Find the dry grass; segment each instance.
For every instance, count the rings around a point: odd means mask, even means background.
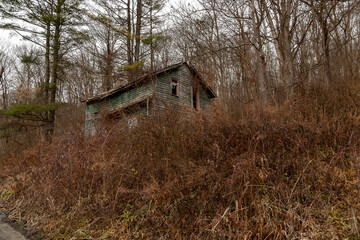
[[[312,93],[298,97],[296,101],[285,103],[277,108],[267,106],[260,114],[253,105],[246,110],[247,119],[235,119],[237,109],[230,109],[231,114],[223,112],[220,107],[214,107],[209,115],[199,114],[190,119],[184,119],[173,112],[160,119],[146,119],[135,129],[111,127],[92,139],[85,139],[82,134],[65,134],[56,138],[50,146],[42,141],[27,151],[2,160],[0,201],[10,212],[12,218],[35,227],[48,239],[332,239],[359,239],[360,206],[359,197],[360,166],[359,149],[360,120],[356,107],[358,100],[355,95],[344,96],[335,91],[331,93],[322,93],[321,98],[314,98]],[[349,103],[341,107],[341,101]]]

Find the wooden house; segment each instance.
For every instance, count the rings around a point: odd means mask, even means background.
[[[86,100],[86,125],[85,127],[86,135],[92,135],[96,132],[100,122],[105,119],[109,119],[114,120],[122,118],[125,116],[131,116],[129,124],[136,124],[136,116],[154,116],[169,107],[173,109],[179,106],[184,106],[186,108],[198,110],[203,109],[210,104],[210,100],[216,97],[215,93],[208,85],[197,71],[185,61],[144,76],[123,86],[119,87]]]

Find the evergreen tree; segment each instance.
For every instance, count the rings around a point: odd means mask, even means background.
[[[50,1],[28,0],[18,0],[14,1],[4,0],[0,0],[0,12],[1,16],[5,21],[0,27],[6,29],[13,30],[25,39],[41,47],[44,52],[44,81],[42,85],[43,91],[41,104],[47,106],[40,110],[46,109],[46,135],[49,140],[54,131],[55,121],[55,111],[57,91],[60,78],[59,73],[62,58],[78,44],[87,39],[87,34],[78,29],[82,22],[83,13],[82,6],[83,0],[56,0]],[[33,106],[29,106],[29,109],[34,110]]]

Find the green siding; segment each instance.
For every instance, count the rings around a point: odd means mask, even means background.
[[[97,119],[104,117],[106,112],[110,112],[119,109],[124,109],[138,102],[143,101],[148,98],[151,99],[151,106],[149,110],[149,115],[152,115],[152,108],[154,112],[171,107],[169,108],[173,109],[180,105],[192,107],[192,94],[194,82],[194,78],[188,67],[184,64],[167,72],[159,74],[156,79],[155,77],[153,80],[136,87],[112,95],[104,99],[88,103],[86,109],[86,116],[85,131],[86,135],[92,135],[96,130],[98,123]],[[203,87],[199,92],[200,104],[200,108],[203,109],[209,104],[212,97]],[[171,95],[171,83],[172,79],[178,80],[178,96]],[[127,115],[130,116],[147,115],[147,108],[142,107]]]
[[[150,94],[152,91],[152,87],[150,82],[147,83],[141,86],[131,89],[128,91],[114,96],[109,100],[111,107],[112,110],[115,110],[119,108],[133,100],[136,100],[136,98],[143,96],[146,94]]]
[[[128,106],[147,97],[149,97],[152,93],[152,86],[151,81],[147,83],[142,85],[128,90],[126,92],[118,93],[101,100],[88,103],[86,111],[87,113],[87,119],[90,119],[96,117],[97,113],[114,111],[115,110],[123,108]]]

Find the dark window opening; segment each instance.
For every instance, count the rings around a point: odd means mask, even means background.
[[[193,95],[193,106],[197,111],[199,108],[199,104],[198,91],[195,89],[194,88]]]
[[[178,81],[176,80],[172,80],[171,83],[171,94],[177,96],[178,96]]]

